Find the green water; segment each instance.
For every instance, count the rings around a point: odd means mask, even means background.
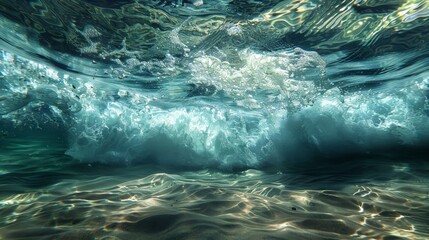
[[[313,0],[120,0],[114,1],[72,0],[64,1],[34,0],[0,1],[0,240],[96,239],[101,240],[163,239],[385,239],[429,239],[429,26],[429,2],[424,0],[353,0],[335,1]]]

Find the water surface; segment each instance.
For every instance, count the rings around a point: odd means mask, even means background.
[[[0,238],[7,239],[422,239],[428,238],[428,197],[429,89],[428,49],[429,4],[425,1],[276,1],[99,1],[81,0],[59,1],[0,1],[0,211]]]

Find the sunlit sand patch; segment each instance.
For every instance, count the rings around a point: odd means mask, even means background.
[[[428,221],[429,211],[427,170],[422,166],[413,166],[414,158],[407,163],[379,162],[378,154],[405,154],[396,146],[425,151],[428,134],[427,48],[428,2],[421,0],[387,1],[227,1],[156,1],[68,1],[1,1],[0,78],[0,239],[14,240],[43,239],[131,239],[429,239]],[[288,172],[288,163],[302,159],[310,162],[302,171]],[[179,170],[177,166],[185,168],[225,170],[229,173]],[[31,134],[36,133],[57,135],[53,139],[39,141]],[[332,156],[336,161],[326,170],[317,166]],[[356,153],[376,159],[338,159]],[[357,162],[361,173],[341,167]],[[156,169],[142,163],[171,167],[175,170]],[[8,140],[17,131],[22,131],[20,141]],[[385,165],[382,171],[372,170],[376,164]],[[319,161],[309,161],[306,152]],[[239,171],[250,168],[263,169],[267,172],[255,170]]]
[[[289,173],[276,174],[255,170],[250,170],[237,174],[203,171],[166,173],[144,166],[114,170],[120,175],[105,176],[94,173],[96,177],[90,177],[63,179],[55,183],[40,186],[35,183],[38,188],[23,188],[14,194],[13,190],[28,183],[18,178],[13,182],[3,183],[2,188],[12,193],[0,197],[0,216],[3,220],[0,226],[0,239],[40,239],[40,236],[51,236],[55,239],[162,239],[172,238],[185,239],[198,239],[218,236],[214,239],[253,239],[270,238],[293,239],[317,239],[326,238],[341,239],[354,238],[427,239],[428,189],[426,182],[420,178],[409,180],[392,179],[381,181],[372,181],[365,184],[344,183],[341,188],[330,190],[321,190],[304,187],[296,183],[312,177],[319,180],[318,176],[294,176]],[[32,162],[38,158],[38,153],[43,159],[45,154],[41,151],[33,156]],[[79,166],[95,170],[96,167],[84,164]],[[411,172],[398,172],[410,178]],[[9,161],[23,161],[18,157]],[[34,142],[33,146],[43,146]],[[399,173],[392,168],[394,175]],[[21,154],[28,154],[22,150]]]
[[[381,186],[362,187],[351,186],[344,192],[339,191],[303,190],[288,190],[283,183],[280,174],[273,182],[272,175],[255,171],[250,176],[246,174],[239,176],[225,174],[222,178],[201,172],[178,175],[164,173],[149,175],[143,178],[124,180],[119,183],[103,178],[85,181],[65,181],[60,184],[50,186],[36,193],[19,194],[3,199],[0,214],[5,219],[0,229],[0,235],[6,239],[20,239],[24,236],[51,235],[58,239],[87,236],[105,239],[137,239],[143,237],[148,239],[165,238],[176,236],[183,238],[196,238],[198,231],[205,236],[213,235],[217,231],[220,237],[239,239],[243,236],[265,237],[334,238],[377,238],[381,236],[422,239],[425,234],[421,221],[415,221],[428,212],[423,209],[428,196],[415,199],[406,199],[401,196],[405,193],[394,188],[388,189]],[[29,228],[20,234],[18,230],[23,224],[34,227],[43,225],[44,229]],[[74,186],[75,192],[63,192],[69,186]],[[369,188],[378,195],[366,194]],[[411,205],[420,211],[409,210]]]

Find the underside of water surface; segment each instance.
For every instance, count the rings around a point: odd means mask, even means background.
[[[58,1],[0,1],[0,239],[368,239],[429,239],[429,165],[427,161],[429,151],[429,2],[420,0],[373,1],[369,0],[327,1],[317,0],[292,1],[222,0],[136,0],[106,1],[80,0]]]

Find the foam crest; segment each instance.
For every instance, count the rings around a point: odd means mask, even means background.
[[[295,49],[270,53],[266,53],[257,52],[247,49],[238,52],[239,59],[235,62],[231,62],[221,57],[216,57],[212,55],[204,55],[195,59],[191,65],[191,73],[192,77],[191,82],[198,85],[213,86],[219,91],[226,93],[226,95],[236,100],[239,105],[250,108],[261,108],[270,101],[283,102],[291,109],[308,105],[318,93],[322,90],[322,86],[327,86],[328,82],[324,74],[326,64],[316,52],[307,52],[299,48]]]
[[[155,106],[146,106],[141,109],[136,109],[132,106],[125,106],[117,102],[99,103],[99,107],[95,112],[89,108],[85,111],[81,111],[76,118],[76,126],[72,131],[75,139],[68,153],[76,158],[87,161],[117,162],[121,163],[152,162],[163,164],[191,167],[219,167],[227,169],[246,166],[257,166],[262,156],[258,156],[258,152],[252,152],[252,148],[256,148],[261,137],[268,134],[269,127],[261,116],[243,111],[204,105],[189,106],[166,110]]]
[[[269,53],[246,50],[239,52],[241,62],[235,64],[219,57],[211,55],[201,55],[192,61],[190,70],[185,77],[159,81],[160,91],[150,91],[128,86],[119,82],[115,84],[81,76],[72,76],[63,72],[4,52],[2,60],[2,69],[0,109],[2,123],[12,122],[14,129],[29,127],[48,129],[55,125],[61,125],[68,134],[69,146],[67,154],[82,161],[115,164],[153,163],[190,168],[216,168],[228,170],[274,166],[311,159],[332,158],[358,154],[384,154],[389,151],[400,151],[405,148],[422,147],[429,138],[427,87],[428,76],[423,73],[416,78],[404,79],[407,87],[399,88],[395,85],[378,90],[355,92],[342,92],[335,87],[323,88],[316,82],[325,80],[323,72],[324,68],[319,56],[299,50]],[[215,90],[212,95],[181,96],[165,94],[172,85],[184,92],[189,88],[189,83],[203,87],[213,86]],[[316,72],[320,74],[317,78],[310,77]],[[297,73],[309,73],[303,77]]]
[[[358,92],[341,94],[332,92],[339,91],[334,89],[330,90],[316,100],[313,105],[305,108],[289,116],[283,126],[280,143],[284,146],[282,154],[288,159],[334,158],[355,155],[388,155],[392,152],[399,154],[403,150],[421,147],[424,142],[428,140],[429,134],[429,125],[427,121],[428,117],[424,110],[425,98],[420,89],[417,82],[405,89],[397,90],[392,89],[379,92]],[[285,136],[294,136],[288,138]]]

